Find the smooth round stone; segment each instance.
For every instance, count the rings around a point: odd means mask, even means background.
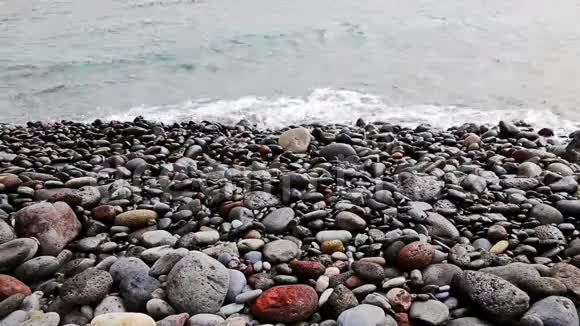
[[[228,291],[226,295],[226,302],[235,302],[236,296],[240,294],[247,285],[247,281],[245,275],[241,272],[237,270],[228,269],[229,277],[229,282]]]
[[[437,213],[427,212],[426,225],[430,235],[435,236],[447,240],[453,240],[459,238],[459,232],[453,223],[443,216]]]
[[[155,321],[150,317],[144,314],[138,313],[110,313],[106,314],[100,315],[93,319],[90,325],[93,326],[156,326]]]
[[[238,249],[243,252],[251,251],[255,251],[261,249],[265,244],[264,240],[260,239],[241,239],[237,244]]]
[[[439,301],[435,300],[430,300],[426,301],[415,301],[412,305],[408,316],[412,319],[417,320],[423,322],[428,325],[440,325],[444,324],[447,320],[449,316],[449,310],[446,305]]]
[[[343,242],[340,240],[326,240],[328,241],[323,241],[321,244],[321,251],[326,254],[332,254],[336,252],[342,252],[345,250]]]
[[[575,177],[573,176],[567,176],[553,183],[549,184],[550,189],[554,192],[561,192],[576,193],[578,190],[578,183]]]
[[[488,239],[495,242],[507,239],[509,234],[508,234],[507,230],[502,226],[496,224],[489,227],[487,234]]]
[[[329,286],[330,282],[330,278],[328,276],[324,275],[323,275],[319,277],[316,283],[316,291],[320,293],[324,292]]]
[[[148,265],[142,260],[138,258],[134,257],[124,257],[115,261],[110,267],[109,272],[114,279],[115,283],[119,283],[126,279],[136,279],[140,275],[144,275],[148,274],[150,269]]]
[[[330,230],[328,231],[321,231],[317,233],[316,237],[318,242],[322,243],[326,241],[333,240],[339,240],[345,243],[349,242],[352,238],[352,234],[348,231],[344,230]]]
[[[95,237],[89,237],[81,239],[78,242],[78,249],[84,252],[93,252],[96,250],[103,240],[101,237],[93,236]]]
[[[343,161],[354,161],[358,160],[358,156],[356,152],[353,147],[347,144],[341,143],[333,143],[323,147],[320,151],[320,155],[330,161],[337,159]]]
[[[364,284],[364,282],[361,278],[356,275],[353,275],[349,277],[344,281],[344,285],[351,289],[354,288],[358,287]]]
[[[480,238],[474,241],[473,240],[472,246],[476,249],[482,249],[487,250],[491,249],[492,245],[492,244],[488,239],[484,238]]]
[[[63,185],[68,188],[80,188],[84,186],[95,186],[98,184],[98,180],[96,178],[90,177],[77,177],[79,178],[74,178],[69,180]]]
[[[20,310],[16,310],[5,317],[1,320],[1,324],[0,325],[5,326],[3,325],[10,326],[19,326],[28,318],[28,314],[26,311]]]
[[[263,290],[259,289],[255,289],[257,290],[252,290],[247,292],[241,293],[236,296],[235,301],[236,303],[243,304],[255,301],[263,292]]]
[[[171,248],[173,247],[167,246],[158,246],[160,247],[156,247],[150,248],[142,252],[141,251],[140,258],[144,261],[150,264],[154,263],[155,262],[162,257],[171,253],[175,252],[176,249]]]
[[[244,258],[247,262],[252,263],[252,264],[262,260],[262,253],[258,251],[249,251],[251,252],[247,252],[244,256]]]
[[[518,168],[518,174],[519,176],[528,177],[536,177],[541,175],[543,171],[541,167],[534,163],[530,162],[525,162],[521,164],[520,164]]]
[[[561,200],[557,202],[556,201],[555,206],[556,208],[565,215],[569,216],[580,217],[580,200]]]
[[[14,190],[18,188],[22,183],[22,181],[17,175],[9,173],[3,173],[1,174],[0,175],[0,184],[2,184],[5,188],[6,189],[10,190]]]
[[[7,275],[0,275],[0,301],[4,300],[8,298],[13,295],[18,294],[30,295],[31,293],[30,288],[19,280],[11,276]]]
[[[574,174],[573,170],[568,166],[562,163],[555,162],[557,163],[555,163],[550,164],[547,168],[547,170],[552,172],[557,173],[563,176],[570,176]]]
[[[318,306],[321,307],[325,305],[330,297],[334,291],[333,287],[328,289],[324,290],[320,296],[318,303]]]
[[[263,267],[263,262],[261,261],[259,261],[253,264],[254,272],[257,272],[258,273],[262,271]]]
[[[401,276],[402,277],[397,277],[390,279],[383,283],[383,287],[384,289],[388,289],[392,288],[399,287],[403,286],[407,281],[405,277]]]
[[[299,253],[299,249],[297,245],[293,242],[288,240],[276,240],[266,244],[263,250],[263,254],[266,260],[274,264],[285,263],[289,262],[294,258],[298,257]]]
[[[149,231],[142,234],[142,241],[144,246],[149,247],[154,247],[163,246],[167,245],[172,246],[177,242],[177,239],[170,233],[166,231],[162,230],[155,230],[153,231]]]
[[[469,133],[465,139],[463,141],[463,145],[467,147],[474,144],[481,144],[481,138],[477,135],[473,133]]]
[[[303,153],[307,152],[310,142],[311,137],[310,132],[306,129],[301,127],[292,129],[286,131],[281,134],[278,140],[278,144],[286,151],[297,153]]]
[[[218,231],[214,230],[209,230],[205,231],[200,231],[195,233],[195,239],[198,245],[208,245],[213,244],[219,241],[220,237],[220,235]]]
[[[158,213],[152,210],[140,209],[129,211],[119,214],[115,218],[114,224],[120,226],[125,226],[133,228],[139,228],[148,226],[156,224],[158,217]]]
[[[506,251],[509,246],[509,242],[505,240],[504,240],[497,242],[489,251],[490,253],[495,254],[500,254]]]
[[[287,230],[288,226],[293,219],[295,215],[294,210],[288,207],[284,207],[276,210],[267,215],[261,222],[266,228],[266,232],[276,234],[285,232]]]
[[[0,320],[7,316],[11,313],[17,310],[21,307],[24,300],[27,296],[26,294],[21,293],[17,293],[1,301],[0,302]]]
[[[580,255],[580,239],[574,239],[568,244],[568,248],[566,249],[565,254],[568,258],[569,257]]]
[[[373,292],[377,290],[377,286],[373,284],[364,284],[366,285],[362,285],[352,290],[353,294],[354,294],[357,296],[361,296],[366,295]]]
[[[17,268],[15,269],[14,274],[17,278],[25,282],[30,282],[35,281],[44,280],[48,278],[54,274],[58,269],[60,267],[60,263],[56,257],[50,256],[39,256],[25,262]]]
[[[193,215],[192,211],[188,210],[181,210],[172,215],[172,219],[175,220],[190,220]]]
[[[381,294],[377,293],[369,293],[365,298],[362,303],[365,304],[369,304],[374,305],[381,308],[386,311],[391,309],[391,306],[388,301],[386,297]]]
[[[361,231],[365,229],[367,224],[363,218],[356,214],[347,211],[343,211],[338,214],[335,219],[336,228],[353,232],[354,231]]]
[[[525,285],[528,294],[533,297],[540,298],[557,295],[564,295],[567,291],[566,285],[559,280],[551,277],[542,277],[527,281]]]
[[[191,317],[188,322],[186,326],[218,326],[225,322],[225,320],[221,317],[217,315],[211,314],[207,314],[201,313],[203,314],[198,314]]]
[[[491,267],[485,268],[480,270],[480,272],[492,274],[517,286],[523,288],[527,288],[533,280],[539,279],[541,276],[537,269],[536,269],[534,265],[519,262],[515,262],[502,266]]]
[[[290,275],[277,275],[272,278],[275,282],[275,283],[283,285],[290,284],[297,284],[299,280],[298,277]]]
[[[148,275],[149,268],[147,267],[146,272],[125,274],[119,284],[118,290],[119,294],[122,298],[125,305],[129,311],[144,311],[146,307],[146,303],[152,298],[152,294],[154,290],[160,287],[160,281]],[[113,269],[118,262],[113,265],[111,269]]]
[[[325,276],[332,277],[340,274],[340,269],[338,267],[332,266],[331,267],[327,267],[325,271]]]
[[[246,306],[243,304],[232,303],[232,304],[227,305],[222,307],[219,312],[221,314],[225,316],[229,316],[239,312]]]
[[[160,299],[155,298],[148,301],[146,305],[147,314],[152,317],[158,320],[166,317],[175,314],[174,308],[165,301]]]
[[[69,242],[76,238],[80,232],[82,226],[73,210],[67,203],[61,201],[53,203],[43,202],[34,204],[26,207],[17,212],[15,219],[15,229],[18,235],[22,237],[35,237],[39,242],[40,253],[44,255],[55,256],[61,252]]]
[[[396,321],[390,316],[385,315],[385,312],[380,308],[376,306],[367,304],[362,304],[358,306],[347,310],[341,313],[337,321],[338,326],[358,326],[362,325],[383,326],[397,326]]]
[[[339,260],[346,261],[348,260],[348,256],[345,253],[341,252],[335,252],[330,256],[335,260]]]
[[[569,298],[558,296],[550,296],[537,302],[525,313],[520,322],[521,326],[551,325],[579,326],[579,319],[577,310],[573,302]]]
[[[9,241],[13,240],[17,238],[17,236],[13,228],[7,223],[4,220],[0,219],[0,245]]]
[[[430,284],[440,286],[450,285],[454,276],[462,272],[461,268],[455,265],[451,264],[434,264],[429,266],[423,270],[423,282],[428,285]]]
[[[531,217],[537,220],[542,224],[558,224],[562,223],[564,219],[562,213],[555,208],[551,206],[544,204],[537,204],[531,209],[530,213],[530,217]]]

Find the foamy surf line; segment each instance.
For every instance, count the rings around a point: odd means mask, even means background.
[[[564,119],[556,113],[550,110],[521,109],[509,110],[488,110],[459,106],[416,105],[403,107],[386,105],[382,98],[376,95],[347,90],[338,90],[327,88],[315,89],[308,97],[283,97],[273,98],[248,96],[233,100],[211,100],[207,99],[191,100],[178,105],[142,106],[132,108],[125,112],[113,114],[103,119],[108,120],[129,121],[139,116],[155,121],[170,123],[185,121],[212,121],[228,124],[234,124],[244,119],[264,129],[276,129],[291,125],[316,123],[333,124],[353,124],[359,117],[368,122],[380,121],[412,127],[422,124],[429,124],[434,127],[447,128],[465,123],[496,124],[501,120],[522,120],[538,128],[548,127],[553,129],[558,133],[567,133],[580,128],[580,123]]]

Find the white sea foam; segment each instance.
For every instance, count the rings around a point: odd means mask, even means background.
[[[318,88],[306,97],[282,97],[272,98],[248,96],[233,100],[214,100],[206,99],[190,100],[182,104],[157,106],[141,106],[132,108],[124,112],[107,116],[105,120],[129,121],[140,115],[150,120],[168,123],[183,121],[213,121],[232,124],[245,119],[261,128],[278,128],[294,124],[315,123],[329,123],[352,124],[360,117],[369,122],[381,121],[408,126],[414,126],[424,123],[437,127],[446,128],[468,122],[497,124],[501,120],[523,120],[537,127],[550,127],[562,134],[580,128],[580,122],[567,120],[551,110],[533,109],[490,110],[461,106],[438,106],[434,105],[390,106],[379,96],[347,90],[340,90],[328,88]]]

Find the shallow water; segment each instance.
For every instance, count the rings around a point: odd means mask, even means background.
[[[468,121],[493,122],[506,118],[526,119],[539,125],[569,130],[580,126],[580,63],[580,27],[577,23],[580,1],[545,2],[485,0],[462,1],[342,0],[291,1],[232,0],[82,0],[0,0],[0,121],[69,119],[84,120],[96,118],[127,119],[140,115],[167,122],[184,119],[205,119],[234,122],[243,117],[266,127],[306,121],[351,122],[360,116],[370,120],[386,120],[408,124],[423,122],[444,126]]]

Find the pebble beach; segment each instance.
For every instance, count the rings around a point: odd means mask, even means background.
[[[422,125],[411,128],[383,122],[357,121],[352,125],[328,124],[295,125],[280,129],[262,129],[244,120],[231,125],[205,121],[165,124],[138,118],[132,121],[56,122],[0,125],[0,326],[255,326],[259,325],[328,326],[416,326],[433,325],[462,326],[514,325],[527,326],[578,326],[580,297],[580,133],[557,135],[550,129],[536,129],[523,122],[500,121],[497,125],[465,124],[447,129]]]

